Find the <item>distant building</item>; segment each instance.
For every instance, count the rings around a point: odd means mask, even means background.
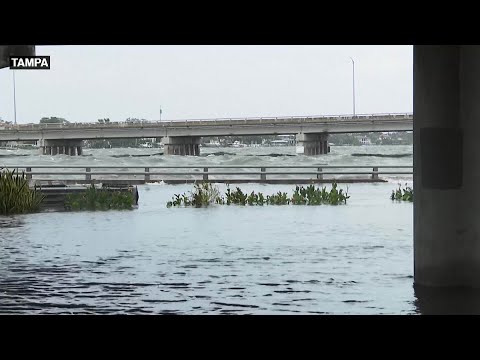
[[[370,139],[367,137],[364,137],[360,138],[360,143],[363,145],[370,145],[372,144]]]
[[[273,140],[271,141],[271,145],[276,146],[291,146],[295,145],[296,141],[296,139],[295,135],[278,135],[277,138],[279,139]]]
[[[288,146],[290,144],[288,140],[273,140],[270,142],[271,146]]]

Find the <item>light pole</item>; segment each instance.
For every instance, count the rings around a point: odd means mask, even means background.
[[[14,98],[14,122],[15,126],[17,125],[16,116],[16,96],[15,79],[15,70],[13,70],[13,82]]]
[[[353,116],[355,117],[355,85],[355,64],[353,58],[350,57],[351,61],[352,61],[353,71]]]
[[[160,111],[159,112],[160,116],[160,120],[161,122],[162,109],[160,105]]]

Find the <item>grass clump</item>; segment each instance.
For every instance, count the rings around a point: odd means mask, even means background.
[[[85,192],[70,194],[67,195],[65,201],[65,209],[76,211],[87,210],[94,211],[99,210],[103,211],[108,210],[128,210],[133,209],[134,201],[134,197],[132,192],[123,192],[105,189],[98,189],[92,183],[91,187],[87,188]]]
[[[392,192],[391,197],[390,195],[391,200],[404,201],[413,202],[413,189],[405,184],[404,188],[401,187],[401,184],[399,184],[399,188],[395,190],[392,190]]]
[[[15,170],[11,171],[7,169],[0,172],[0,215],[9,215],[29,213],[34,212],[39,210],[44,197],[40,192],[35,189],[30,189],[29,185],[24,172],[20,175]]]

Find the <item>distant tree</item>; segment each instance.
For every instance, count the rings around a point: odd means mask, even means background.
[[[10,121],[6,121],[2,119],[4,118],[0,117],[0,123],[3,124],[7,124],[9,125],[13,123]]]
[[[42,124],[54,123],[59,124],[57,123],[65,124],[69,124],[69,121],[65,120],[67,119],[56,117],[44,117],[42,118],[41,118],[39,123]]]
[[[125,122],[130,123],[136,123],[147,122],[148,120],[141,118],[143,119],[135,118],[130,118],[130,117],[126,119]]]
[[[85,145],[90,148],[128,148],[126,147],[135,148],[140,147],[140,144],[150,143],[150,139],[120,138],[118,139],[104,139],[86,140]],[[155,143],[151,143],[153,147],[158,147],[159,145]]]
[[[345,134],[334,134],[330,135],[329,142],[331,142],[335,144],[336,145],[360,145],[361,143],[356,134],[347,133]]]

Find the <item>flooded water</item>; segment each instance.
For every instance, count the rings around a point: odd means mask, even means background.
[[[276,314],[413,314],[422,312],[413,288],[413,205],[393,202],[388,198],[398,179],[385,183],[348,185],[350,198],[346,206],[266,206],[262,207],[214,206],[207,208],[166,208],[166,203],[175,194],[192,190],[192,185],[173,185],[151,184],[139,186],[139,208],[131,211],[42,213],[0,218],[0,313],[47,314]],[[412,157],[385,158],[381,157],[355,157],[353,153],[370,152],[398,154],[411,152],[411,147],[372,147],[332,147],[332,154],[322,157],[287,156],[292,148],[250,148],[221,150],[238,151],[236,155],[207,155],[219,149],[204,149],[203,161],[233,165],[268,162],[274,164],[323,163],[347,165],[411,165]],[[76,158],[39,156],[24,150],[9,154],[2,150],[0,164],[52,163],[99,164],[138,164],[195,163],[199,158],[161,156],[112,156],[155,153],[155,149],[85,150],[86,156]],[[271,194],[279,190],[291,193],[294,185],[241,184],[242,190]],[[283,156],[264,156],[273,153]],[[218,184],[222,192],[226,186]]]
[[[267,206],[263,207],[215,206],[206,209],[166,208],[165,204],[173,194],[190,190],[191,186],[153,185],[140,186],[140,207],[132,211],[65,213],[42,213],[0,219],[0,313],[217,313],[320,313],[343,314],[394,314],[415,312],[412,282],[412,204],[394,203],[388,198],[392,186],[388,184],[354,184],[349,186],[350,202],[343,206]],[[247,190],[260,190],[266,193],[291,190],[291,186],[274,186],[249,184],[241,187]]]
[[[260,166],[265,167],[270,171],[269,166],[309,166],[320,167],[325,165],[344,166],[379,166],[392,165],[413,166],[413,146],[333,146],[330,154],[322,156],[309,156],[297,155],[293,146],[287,147],[272,147],[218,148],[202,147],[200,157],[190,156],[164,156],[162,149],[141,149],[137,148],[113,149],[84,149],[84,156],[76,156],[58,155],[52,156],[40,155],[37,150],[0,150],[0,166],[31,166],[48,165],[93,167],[98,166],[120,166],[107,170],[117,172],[135,172],[140,170],[132,168],[121,168],[129,166],[145,167],[164,166],[199,166],[199,169],[187,170],[198,175],[150,175],[151,180],[201,180],[203,167],[214,166]],[[254,169],[237,168],[228,170],[241,174],[233,175],[212,175],[212,172],[221,172],[222,169],[210,170],[209,179],[256,179],[260,176],[247,173],[260,170]],[[283,179],[310,179],[317,176],[309,174],[302,175],[297,172],[311,172],[317,168],[309,169],[295,169],[297,174],[268,175],[268,179],[272,180]],[[84,179],[86,175],[60,175],[62,180],[79,180]],[[383,178],[397,182],[406,177],[399,175],[382,175]],[[116,179],[121,177],[116,175],[93,175],[95,179]],[[37,179],[59,179],[58,175],[42,175],[33,177]],[[353,175],[324,175],[324,179],[348,177],[352,178]],[[132,175],[122,175],[121,179],[135,180],[139,177]],[[331,169],[327,171],[343,172],[352,171],[352,169]],[[65,169],[49,169],[50,172],[61,172]],[[106,170],[92,168],[92,173]],[[272,171],[286,172],[286,169],[276,169]],[[355,175],[365,179],[366,175]],[[39,168],[32,171],[39,172]],[[158,171],[151,168],[151,172]],[[83,168],[76,171],[85,171]],[[353,169],[354,172],[362,169]],[[402,169],[403,172],[411,169]]]
[[[8,150],[0,149],[0,165],[45,165],[126,166],[151,166],[174,165],[183,166],[203,164],[212,165],[266,166],[273,165],[346,165],[413,165],[413,145],[383,146],[373,146],[331,146],[331,154],[320,156],[309,156],[297,155],[293,146],[283,147],[267,147],[221,148],[201,147],[201,156],[165,156],[162,149],[119,148],[107,149],[84,149],[84,154],[80,156],[54,155],[40,155],[38,150]]]

